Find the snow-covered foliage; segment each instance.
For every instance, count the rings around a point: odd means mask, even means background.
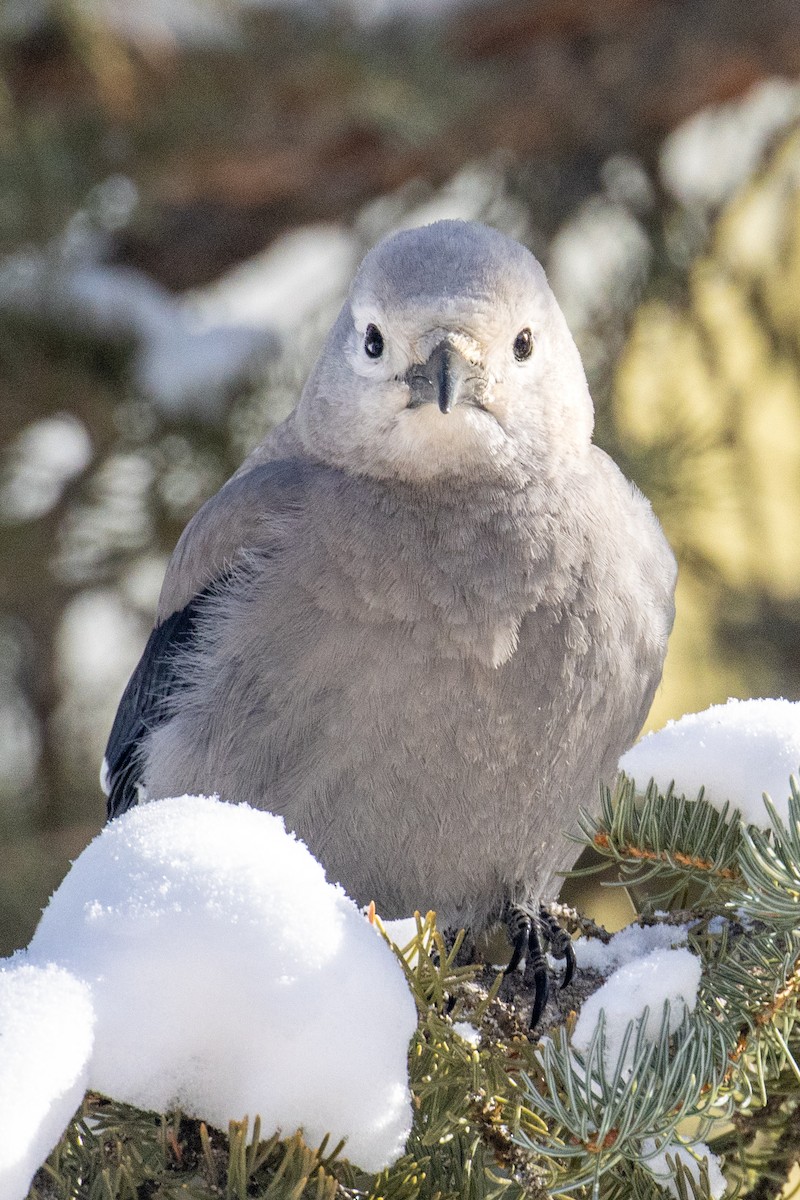
[[[722,204],[752,175],[762,160],[765,149],[778,133],[794,124],[800,114],[800,86],[785,79],[773,78],[757,83],[744,97],[702,109],[680,125],[667,137],[660,155],[661,175],[668,190],[685,205],[711,208]]]
[[[21,251],[0,263],[0,310],[40,317],[61,327],[102,339],[131,341],[134,346],[134,376],[138,389],[167,415],[185,412],[207,419],[218,417],[226,393],[272,360],[277,352],[277,336],[273,328],[252,322],[231,320],[214,309],[213,301],[196,292],[190,299],[174,298],[166,289],[136,269],[103,263],[98,247],[90,241],[75,248],[65,242],[50,246],[47,251]]]
[[[29,947],[9,961],[0,979],[0,1017],[14,1035],[0,1043],[0,1099],[13,1105],[16,1079],[25,1079],[37,1102],[17,1113],[12,1149],[0,1155],[0,1194],[7,1200],[24,1195],[31,1176],[58,1138],[87,1086],[141,1108],[165,1111],[175,1106],[225,1129],[229,1120],[260,1115],[264,1129],[279,1129],[287,1136],[301,1127],[309,1143],[347,1138],[344,1155],[365,1169],[378,1170],[400,1156],[412,1122],[407,1077],[408,1044],[416,1025],[416,1009],[396,958],[341,889],[327,882],[322,868],[274,815],[204,797],[181,797],[137,807],[105,828],[80,856],[50,902]],[[57,1043],[69,1032],[69,1049],[48,1059],[40,1049]]]
[[[706,1144],[685,1142],[685,1123],[790,1070],[800,937],[796,921],[800,790],[790,800],[786,827],[773,814],[771,835],[745,829],[733,815],[650,788],[644,799],[624,779],[587,834],[601,852],[653,882],[654,871],[674,875],[678,887],[702,885],[695,918],[687,925],[657,911],[612,937],[583,938],[575,944],[582,1004],[570,1034],[555,1017],[541,1040],[521,1038],[529,1000],[510,1006],[493,968],[464,967],[429,918],[390,923],[391,935],[403,945],[402,962],[275,816],[198,796],[142,805],[111,824],[82,854],[51,901],[30,946],[0,968],[0,1117],[13,1135],[0,1148],[0,1196],[19,1200],[88,1087],[139,1110],[182,1111],[224,1128],[230,1119],[260,1116],[262,1131],[280,1131],[299,1185],[322,1163],[310,1149],[304,1170],[291,1135],[300,1126],[310,1145],[346,1137],[345,1156],[369,1172],[391,1165],[380,1185],[393,1200],[408,1195],[408,1180],[427,1179],[424,1197],[439,1194],[446,1180],[480,1179],[480,1200],[501,1180],[499,1196],[544,1195],[544,1161],[552,1164],[560,1185],[636,1185],[638,1196],[657,1184],[671,1196],[683,1186],[717,1200],[726,1186],[717,1154],[722,1144],[728,1177],[738,1168],[712,1118]],[[733,779],[751,759],[762,776],[790,741],[786,719],[799,707],[778,701],[752,701],[688,718],[674,749],[668,779],[690,766],[719,781],[724,763]],[[102,1130],[93,1151],[82,1124],[73,1122],[49,1168],[63,1171],[63,1188],[79,1176],[53,1164],[81,1158],[80,1178],[93,1178],[106,1153]],[[720,747],[711,735],[719,713],[750,715],[738,737]],[[606,977],[589,997],[584,971]],[[325,1165],[326,1187],[335,1192],[338,1167]],[[149,1117],[135,1127],[143,1145],[154,1125]],[[518,1126],[506,1118],[523,1095]],[[409,1061],[416,1117],[409,1102]],[[109,1124],[125,1119],[116,1105]]]
[[[720,1159],[715,1155],[701,1142],[684,1145],[676,1141],[667,1143],[657,1150],[654,1139],[646,1139],[643,1145],[643,1152],[650,1156],[644,1161],[647,1168],[670,1196],[676,1200],[680,1200],[680,1195],[675,1179],[675,1171],[668,1161],[667,1156],[684,1167],[694,1181],[699,1181],[700,1174],[699,1167],[702,1160],[707,1160],[709,1189],[712,1200],[720,1200],[728,1187],[721,1168]]]
[[[700,959],[684,947],[676,949],[656,949],[642,957],[631,960],[618,967],[584,1003],[573,1032],[572,1043],[577,1050],[587,1051],[592,1041],[602,1011],[605,1015],[604,1020],[606,1070],[615,1071],[629,1023],[634,1022],[641,1027],[646,1040],[653,1041],[660,1036],[665,1005],[669,1005],[668,1029],[673,1033],[683,1020],[686,1009],[693,1011],[696,1003],[701,971]]]
[[[731,700],[725,705],[715,705],[700,713],[689,714],[669,723],[661,730],[647,735],[620,759],[620,768],[643,788],[652,777],[663,792],[674,781],[675,791],[694,799],[702,787],[707,801],[719,809],[727,802],[740,810],[745,821],[761,826],[769,824],[761,796],[766,791],[782,816],[786,818],[790,776],[800,774],[800,703],[779,699]]]
[[[91,229],[91,223],[123,224],[139,199],[131,181],[114,175],[95,189],[92,215],[80,209],[60,236],[43,249],[25,249],[0,260],[0,311],[21,314],[96,339],[131,343],[135,389],[167,417],[184,415],[214,422],[220,419],[227,396],[260,377],[281,355],[309,370],[318,344],[306,346],[299,331],[318,324],[325,313],[333,318],[365,249],[391,229],[416,226],[444,218],[485,219],[517,236],[523,232],[526,220],[520,204],[502,193],[501,177],[495,168],[466,167],[422,203],[411,205],[404,189],[365,206],[352,229],[333,223],[312,223],[279,236],[267,249],[242,262],[204,286],[176,296],[140,270],[104,261],[109,248],[106,229]]]

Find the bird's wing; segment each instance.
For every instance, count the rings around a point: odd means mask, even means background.
[[[146,737],[173,714],[176,694],[183,685],[177,661],[190,654],[198,632],[198,621],[209,600],[223,588],[248,550],[257,549],[267,555],[284,518],[301,505],[308,465],[294,458],[256,464],[252,469],[233,478],[200,509],[184,531],[169,564],[159,602],[157,621],[141,658],[122,696],[106,749],[100,781],[107,796],[108,818],[119,816],[139,800],[141,781],[141,748]]]

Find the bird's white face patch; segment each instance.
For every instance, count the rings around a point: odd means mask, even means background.
[[[418,409],[402,408],[386,437],[386,449],[398,473],[409,479],[427,479],[454,472],[462,473],[501,454],[507,441],[506,435],[494,417],[489,413],[468,405],[457,405],[449,414],[442,414],[436,405],[428,404]]]
[[[526,250],[491,230],[453,227],[443,245],[423,230],[409,243],[402,234],[379,245],[364,260],[297,414],[311,446],[316,438],[344,469],[410,481],[457,474],[474,480],[507,479],[514,487],[567,455],[583,452],[591,437],[592,409],[579,357],[541,268]],[[410,257],[399,252],[409,244]],[[430,254],[421,248],[430,239]]]
[[[377,305],[363,304],[353,304],[352,309],[352,326],[344,348],[345,357],[348,365],[355,375],[373,382],[387,382],[405,372],[411,363],[414,353],[413,338],[403,322],[392,320]],[[380,331],[384,340],[384,350],[379,358],[370,358],[365,350],[366,330],[372,325]]]
[[[493,311],[470,297],[450,297],[446,303],[440,299],[413,308],[399,308],[389,312],[370,297],[351,303],[352,322],[343,353],[354,378],[353,395],[358,408],[357,418],[364,444],[369,447],[374,461],[379,455],[394,472],[408,479],[425,479],[455,471],[459,473],[498,462],[508,450],[505,422],[510,404],[525,403],[525,393],[533,388],[537,370],[534,352],[526,363],[514,359],[513,341],[521,329],[536,326],[535,344],[543,316],[531,305],[518,314],[509,314],[501,304]],[[423,364],[445,339],[474,371],[474,386],[481,396],[481,408],[472,403],[456,403],[450,412],[442,413],[435,402],[414,406],[407,373]],[[375,359],[366,352],[367,330],[377,328],[383,339],[383,352]]]
[[[520,311],[508,312],[506,306],[499,304],[493,309],[471,297],[451,297],[446,300],[431,301],[414,309],[404,307],[390,311],[368,296],[362,300],[354,298],[350,308],[352,324],[345,346],[346,361],[356,375],[372,381],[388,381],[402,375],[414,365],[424,363],[439,342],[446,337],[469,361],[492,377],[502,378],[508,372],[517,380],[533,365],[535,346],[545,321],[540,305],[527,304]],[[530,329],[533,337],[534,353],[527,362],[521,363],[514,358],[513,347],[516,336],[523,329]],[[371,326],[381,331],[384,347],[379,358],[370,358],[365,349],[367,331]]]

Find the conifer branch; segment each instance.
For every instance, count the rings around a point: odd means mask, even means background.
[[[619,866],[623,883],[648,884],[651,906],[670,907],[692,887],[696,893],[695,903],[701,904],[720,895],[742,880],[738,851],[742,836],[742,823],[727,804],[719,811],[704,800],[702,790],[694,800],[676,795],[672,784],[663,795],[651,779],[643,795],[637,793],[635,781],[621,774],[613,791],[605,787],[601,788],[601,812],[596,818],[584,811],[579,820],[584,842]],[[653,889],[660,880],[661,890]]]

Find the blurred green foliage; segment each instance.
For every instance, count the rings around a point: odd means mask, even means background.
[[[678,613],[662,689],[650,718],[657,728],[669,717],[730,696],[765,695],[800,696],[800,256],[800,137],[795,132],[770,154],[763,167],[721,214],[709,242],[687,269],[685,293],[678,300],[647,296],[638,308],[616,374],[610,413],[633,473],[652,500],[680,561]]]

